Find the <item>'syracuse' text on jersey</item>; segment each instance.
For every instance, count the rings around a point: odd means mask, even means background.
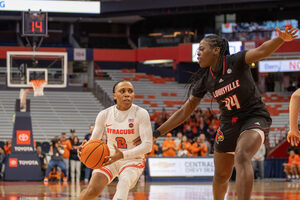
[[[233,117],[236,117],[242,120],[246,119],[245,118],[258,116],[266,118],[270,118],[269,111],[265,108],[265,104],[262,102],[260,94],[252,77],[252,75],[248,65],[245,62],[245,57],[246,51],[242,51],[235,54],[224,57],[221,69],[218,73],[214,73],[211,67],[201,69],[202,72],[198,82],[193,89],[192,94],[193,96],[201,98],[208,92],[210,92],[214,99],[218,102],[221,113],[221,117],[220,118],[221,122],[227,122],[232,121]]]
[[[152,150],[152,131],[150,119],[148,112],[144,109],[134,104],[127,110],[125,111],[118,110],[116,105],[110,107],[100,112],[97,117],[94,130],[92,134],[91,139],[101,139],[105,131],[107,136],[107,142],[111,155],[113,155],[115,150],[113,144],[120,150],[123,151],[124,159],[137,158],[144,158],[144,155]],[[135,138],[140,137],[142,142],[140,145],[136,146],[132,143]]]

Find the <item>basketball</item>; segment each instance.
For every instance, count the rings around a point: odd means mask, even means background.
[[[94,139],[87,142],[83,147],[81,153],[81,162],[87,167],[93,169],[99,169],[103,164],[105,160],[105,157],[110,155],[110,152],[108,146],[101,140]]]

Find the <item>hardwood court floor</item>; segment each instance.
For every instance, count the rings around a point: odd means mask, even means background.
[[[0,199],[11,200],[34,200],[43,199],[47,200],[58,199],[76,200],[81,190],[87,186],[83,182],[79,183],[69,183],[65,184],[58,182],[49,182],[47,186],[40,182],[0,182]],[[213,200],[211,183],[183,183],[177,182],[175,183],[152,183],[138,184],[129,194],[128,200]],[[300,200],[300,182],[292,182],[276,181],[272,180],[259,181],[255,181],[251,200]],[[106,188],[103,193],[98,199],[105,200],[112,199],[115,189],[116,182],[114,182]],[[236,200],[235,184],[233,181],[229,186],[229,191],[226,200]]]

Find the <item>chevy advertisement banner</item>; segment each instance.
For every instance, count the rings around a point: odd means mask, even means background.
[[[295,72],[300,71],[300,60],[267,60],[263,61],[259,61],[259,71],[260,73],[271,72]]]
[[[213,177],[214,173],[214,165],[213,158],[194,157],[192,158],[183,158],[179,157],[169,158],[149,157],[148,159],[149,173],[150,177]]]

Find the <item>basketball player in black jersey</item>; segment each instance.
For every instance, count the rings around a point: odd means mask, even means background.
[[[227,190],[228,182],[232,174],[233,166],[236,166],[236,188],[238,200],[249,200],[251,193],[253,182],[253,170],[251,164],[251,159],[264,141],[264,133],[267,133],[271,124],[271,118],[261,99],[260,94],[251,75],[248,64],[262,59],[268,56],[278,49],[284,42],[291,41],[296,37],[297,29],[289,27],[283,32],[276,28],[279,36],[271,40],[267,41],[257,48],[246,51],[242,51],[229,56],[229,49],[227,41],[216,35],[211,35],[202,39],[199,46],[198,55],[199,71],[192,76],[192,81],[189,90],[191,94],[189,98],[182,107],[178,110],[164,123],[153,133],[155,138],[167,133],[184,122],[198,105],[205,94],[209,91],[219,104],[221,112],[220,118],[221,124],[216,136],[214,157],[215,169],[213,183],[213,188],[214,200],[223,200]]]

